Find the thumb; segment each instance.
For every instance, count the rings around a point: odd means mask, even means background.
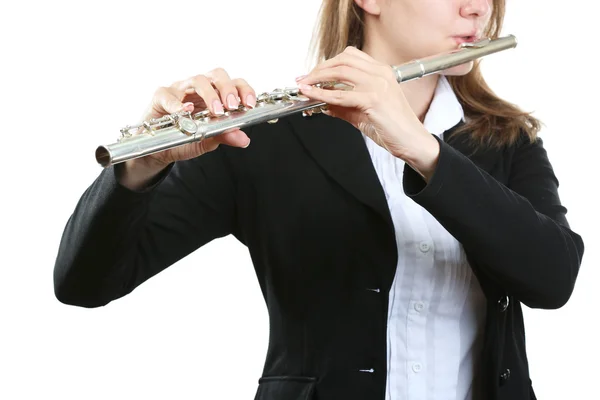
[[[214,137],[203,140],[199,143],[200,147],[200,151],[202,155],[203,154],[216,150],[220,144],[218,141],[216,141]]]
[[[235,129],[231,131],[217,136],[213,138],[216,142],[224,144],[229,146],[236,147],[246,148],[249,144],[250,140],[246,133],[239,129]]]

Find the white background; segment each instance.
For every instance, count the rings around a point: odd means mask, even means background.
[[[306,56],[313,24],[320,1],[162,1],[44,2],[37,0],[1,6],[0,40],[2,44],[0,91],[2,179],[0,189],[2,235],[0,261],[0,399],[249,399],[253,398],[264,361],[268,337],[267,313],[247,250],[232,237],[215,240],[153,278],[125,297],[99,309],[85,309],[61,304],[54,298],[52,273],[62,231],[81,194],[100,172],[93,153],[98,144],[113,143],[121,126],[137,122],[156,87],[221,66],[235,77],[244,77],[259,93],[295,83],[293,78],[306,72]],[[555,311],[525,309],[528,351],[534,387],[540,400],[593,397],[597,388],[598,336],[598,297],[597,198],[593,194],[598,153],[598,82],[596,73],[598,41],[594,34],[599,8],[594,1],[509,0],[504,32],[517,35],[518,48],[484,59],[483,66],[488,82],[499,95],[533,112],[546,123],[541,134],[560,182],[560,193],[573,229],[584,237],[586,250],[576,290],[567,306]]]

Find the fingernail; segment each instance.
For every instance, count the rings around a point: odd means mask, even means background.
[[[224,110],[220,101],[216,100],[214,100],[213,104],[213,108],[214,112],[216,115],[220,115],[224,114]]]
[[[227,105],[230,110],[236,109],[238,108],[238,104],[236,98],[233,94],[229,94],[227,98]]]
[[[302,90],[306,91],[310,91],[312,88],[312,86],[304,84],[299,84],[298,87]]]
[[[247,95],[246,102],[249,107],[254,108],[256,104],[256,100],[254,96],[252,94],[248,94],[250,95]]]
[[[187,102],[183,104],[180,111],[183,111],[187,109],[192,106],[193,108],[194,103],[190,102]]]
[[[306,77],[308,75],[302,75],[298,77],[297,76],[296,81],[298,81]]]
[[[250,138],[246,146],[242,147],[244,148],[247,148],[248,147],[250,143]]]

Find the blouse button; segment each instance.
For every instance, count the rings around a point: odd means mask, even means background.
[[[507,296],[503,296],[498,302],[500,309],[501,312],[505,312],[507,309],[509,305],[509,297]]]
[[[425,242],[421,242],[419,246],[420,250],[424,253],[428,252],[430,248],[430,247],[429,243]]]
[[[510,369],[507,368],[504,372],[500,374],[500,386],[504,385],[509,378],[511,373]]]

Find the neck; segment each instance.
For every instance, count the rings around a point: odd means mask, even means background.
[[[423,78],[401,83],[402,91],[413,111],[422,123],[430,106],[440,75],[434,74]]]
[[[413,111],[422,123],[423,122],[432,100],[439,78],[439,74],[433,74],[422,78],[406,82],[401,83],[401,87],[404,94]],[[412,60],[403,58],[392,52],[390,48],[384,47],[383,41],[370,41],[367,39],[362,47],[362,51],[379,61],[389,65],[400,65]]]

